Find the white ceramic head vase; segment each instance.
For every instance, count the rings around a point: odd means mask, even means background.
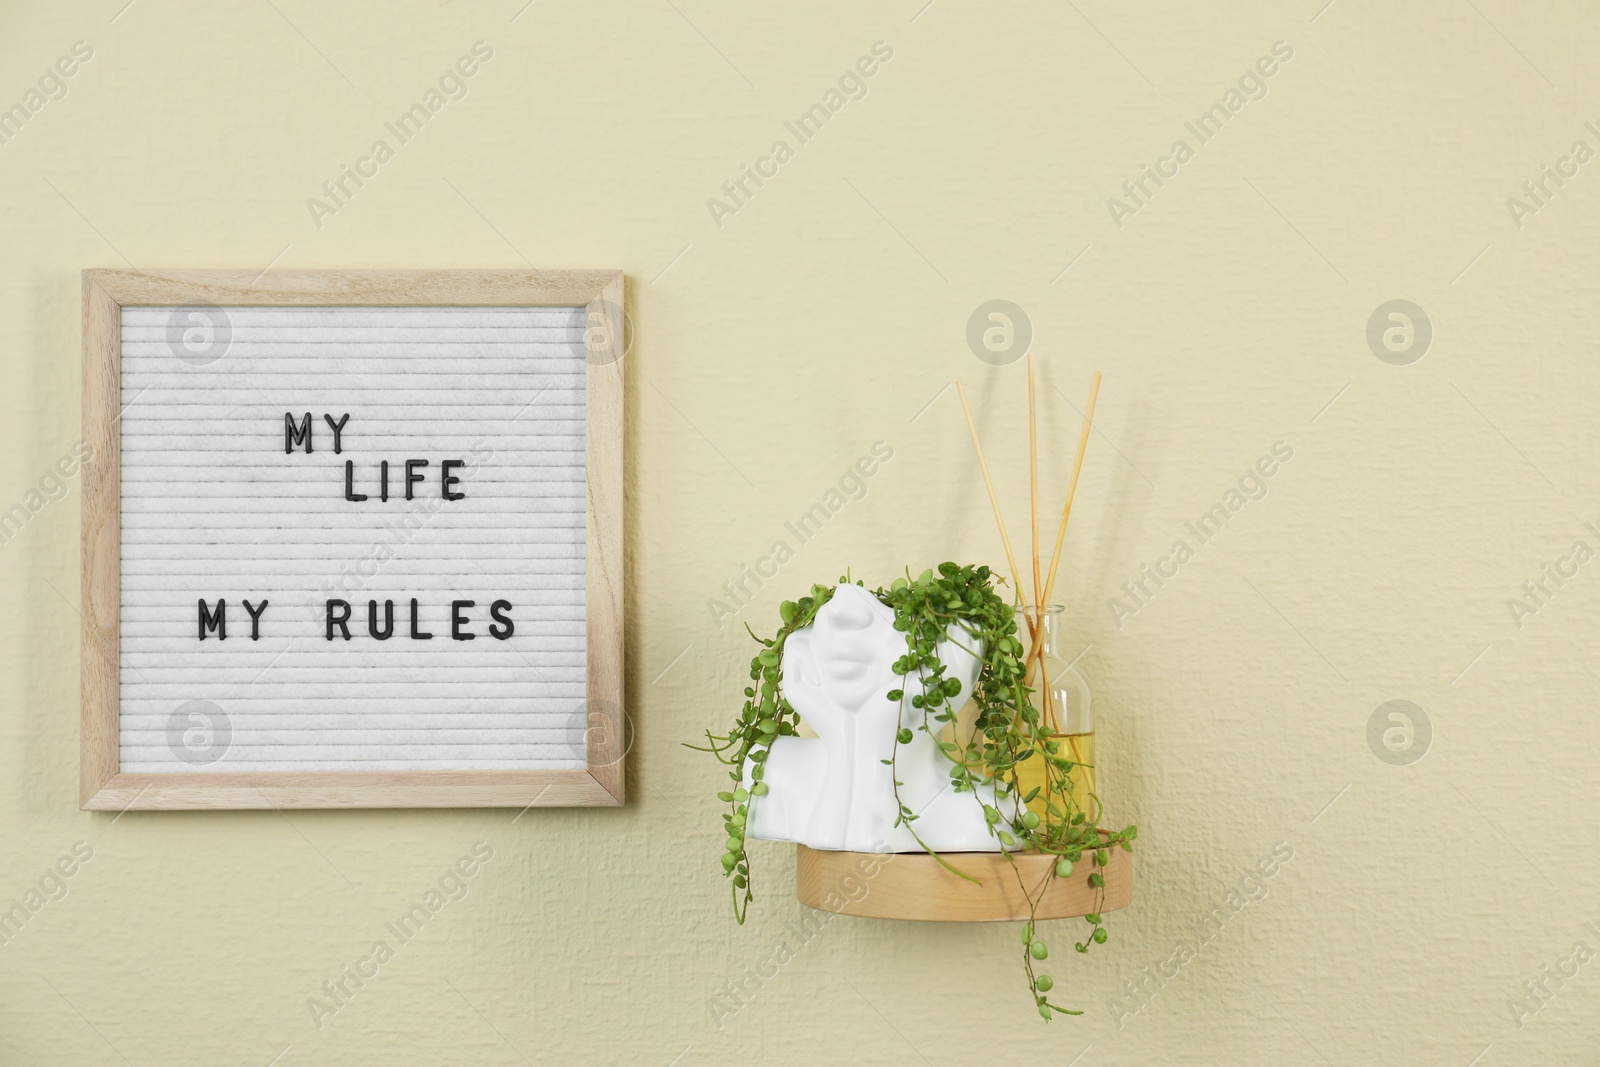
[[[1001,851],[983,816],[982,804],[995,804],[992,787],[980,786],[978,795],[954,792],[949,774],[950,761],[930,734],[922,730],[923,711],[910,703],[922,690],[916,679],[895,676],[892,664],[906,652],[905,635],[893,628],[894,612],[861,586],[842,583],[811,625],[788,636],[782,662],[782,693],[818,737],[779,736],[773,741],[763,774],[768,794],[750,799],[748,835],[761,839],[796,842],[818,849],[870,852],[913,852],[922,850],[906,825],[896,826],[895,772],[901,780],[900,799],[916,814],[915,833],[934,851]],[[972,693],[981,665],[973,653],[946,639],[938,648],[947,676],[961,681],[963,695]],[[912,741],[899,745],[895,768],[882,762],[894,754],[896,734],[902,725],[912,730]],[[897,687],[905,692],[898,704],[885,695]]]

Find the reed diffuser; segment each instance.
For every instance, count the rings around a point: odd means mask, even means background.
[[[1042,817],[1052,797],[1051,780],[1064,773],[1068,803],[1078,810],[1065,813],[1069,819],[1080,811],[1090,820],[1099,816],[1101,805],[1096,791],[1094,725],[1090,692],[1085,678],[1061,655],[1059,644],[1064,607],[1052,601],[1066,531],[1084,459],[1101,381],[1100,371],[1093,374],[1073,467],[1047,574],[1041,568],[1037,450],[1036,382],[1031,353],[1027,359],[1032,601],[1025,600],[1023,581],[963,384],[958,382],[958,391],[1017,592],[1016,610],[1028,642],[1025,683],[1030,690],[1029,699],[1044,724],[1033,753],[1013,766],[1021,800]],[[1003,775],[1005,768],[993,769]]]

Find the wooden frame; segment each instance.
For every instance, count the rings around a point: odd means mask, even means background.
[[[83,435],[92,451],[84,461],[82,520],[82,682],[80,795],[85,810],[271,808],[617,806],[624,802],[627,734],[623,679],[623,435],[624,275],[619,271],[448,270],[434,271],[291,271],[287,272],[84,270],[83,275]],[[195,304],[232,306],[586,306],[588,323],[605,323],[605,345],[592,348],[587,370],[586,514],[587,700],[606,721],[586,730],[586,770],[124,774],[120,770],[119,692],[121,307]]]

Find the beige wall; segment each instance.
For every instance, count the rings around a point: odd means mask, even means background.
[[[638,341],[630,358],[629,705],[638,725],[625,810],[87,815],[77,810],[77,479],[0,550],[0,903],[18,900],[81,840],[93,855],[0,951],[0,1063],[97,1063],[338,1063],[795,1063],[1037,1062],[1095,1064],[1584,1062],[1600,1019],[1600,971],[1574,943],[1600,950],[1595,757],[1599,562],[1514,619],[1508,598],[1595,534],[1599,162],[1517,218],[1506,201],[1580,140],[1599,150],[1598,17],[1580,5],[1320,3],[1217,5],[817,5],[752,15],[735,4],[436,3],[401,6],[96,0],[0,13],[0,107],[16,102],[79,40],[94,54],[0,151],[1,508],[22,501],[78,438],[78,271],[84,267],[594,266],[626,268]],[[770,630],[778,601],[849,569],[875,583],[946,558],[1001,560],[950,381],[964,377],[989,437],[1014,529],[1023,527],[1022,367],[980,364],[963,337],[974,308],[999,297],[1027,309],[1041,366],[1047,498],[1060,499],[1089,371],[1107,375],[1061,585],[1101,718],[1102,777],[1115,815],[1140,824],[1137,898],[1088,960],[1066,951],[1075,923],[1053,936],[1059,997],[1089,1014],[1043,1026],[1020,984],[1013,927],[914,928],[840,917],[803,941],[789,847],[757,848],[761,895],[747,927],[735,927],[717,864],[717,772],[679,744],[732,716],[750,642],[707,603],[782,538],[796,554],[738,617]],[[314,221],[306,204],[479,39],[494,58],[338,212]],[[1133,615],[1115,620],[1106,603],[1281,440],[1294,456]],[[1424,359],[1395,367],[1368,348],[1368,316],[1393,298],[1420,304],[1434,330]],[[494,857],[414,942],[395,946],[389,923],[482,840]],[[1421,706],[1434,731],[1426,759],[1395,766],[1368,747],[1368,719],[1391,699]],[[880,440],[894,457],[804,546],[783,528]],[[784,129],[879,40],[894,54],[807,145]],[[1208,144],[1185,129],[1280,40],[1294,53]],[[394,959],[318,1028],[306,1002],[381,938]],[[706,201],[784,138],[794,154],[736,213],[714,220]],[[1182,138],[1194,154],[1131,215],[1106,204]],[[731,1015],[713,1000],[785,942],[794,957]],[[1548,968],[1580,968],[1519,1020],[1507,1002]],[[1294,855],[1271,878],[1244,881],[1279,842]],[[1228,921],[1202,946],[1193,928],[1216,908]],[[1258,899],[1232,913],[1228,894],[1243,883]],[[1146,980],[1142,1010],[1123,983]]]

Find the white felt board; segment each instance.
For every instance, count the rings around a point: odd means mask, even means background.
[[[365,771],[579,769],[585,767],[585,352],[583,307],[230,307],[191,315],[173,307],[124,307],[121,312],[121,462],[120,759],[123,772]],[[227,638],[198,639],[199,600],[226,601]],[[326,640],[325,603],[330,596],[350,602],[349,639]],[[285,452],[285,413],[298,421],[311,412],[313,453]],[[503,641],[490,636],[490,604],[509,600],[515,631]],[[381,630],[387,601],[394,601],[393,634],[385,641],[369,635],[368,602],[376,600]],[[464,611],[473,640],[452,640],[451,601],[474,600]],[[461,459],[453,488],[466,499],[442,499],[441,462]],[[404,498],[407,459],[429,460],[409,503]],[[180,359],[171,340],[175,312],[194,329]],[[267,599],[257,641],[242,603]],[[419,626],[432,640],[410,638],[410,599],[419,600]],[[379,461],[389,461],[389,501],[379,501]],[[368,501],[346,500],[345,461],[354,463],[353,489]],[[345,422],[337,455],[325,413]],[[228,339],[221,357],[210,359],[223,320]]]

